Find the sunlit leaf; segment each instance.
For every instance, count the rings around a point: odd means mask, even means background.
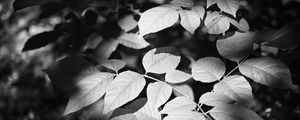
[[[233,19],[228,17],[229,22],[235,26],[240,30],[243,31],[249,31],[249,25],[247,21],[243,18],[242,17],[238,23],[237,21]]]
[[[151,107],[153,106],[147,103],[143,106],[143,107],[133,114],[139,119],[137,120],[161,120],[161,116],[157,108]]]
[[[185,96],[182,94],[188,95],[186,96],[193,100],[195,99],[193,89],[187,84],[183,84],[181,85],[174,85],[173,88],[174,86],[177,90],[175,90],[174,88],[173,91],[174,95],[177,96]],[[178,90],[181,90],[179,91],[181,92],[177,91]]]
[[[132,100],[138,96],[144,87],[145,83],[145,80],[143,76],[138,73],[131,71],[126,71],[121,73],[113,80],[113,81],[111,85],[107,91],[104,101],[105,101],[104,109],[104,113],[107,113],[115,109]]]
[[[160,111],[160,113],[165,114],[174,114],[181,113],[186,111],[190,111],[194,109],[195,107],[196,109],[197,104],[198,103],[196,103],[192,100],[186,97],[182,96],[181,97],[177,97],[166,103],[163,109],[163,110]]]
[[[174,55],[170,53],[166,53],[169,51],[164,52],[165,50],[165,48],[159,48],[157,49],[153,49],[146,53],[143,58],[142,61],[144,67],[147,73],[148,72],[156,73],[160,74],[165,73],[170,71],[175,70],[175,69],[178,65],[180,61],[180,56]],[[162,51],[161,53],[157,53],[157,52]]]
[[[120,44],[124,45],[124,46],[136,49],[141,49],[146,47],[150,44],[143,38],[139,38],[137,34],[129,33],[125,33],[118,38]]]
[[[270,87],[283,89],[290,88],[292,87],[292,83],[291,76],[289,69],[284,63],[278,60],[268,57],[262,57],[260,58],[254,58],[246,60],[246,61],[239,66],[239,69],[242,74],[250,78],[256,82]]]
[[[192,64],[192,76],[196,81],[200,81],[206,83],[213,82],[219,80],[224,75],[225,71],[226,70],[225,65],[219,58],[211,57],[206,57],[198,60]]]
[[[224,105],[216,106],[208,112],[214,119],[219,120],[264,120],[261,117],[254,112],[246,108],[242,108],[244,107],[228,104],[222,104]]]
[[[173,0],[169,3],[176,6],[190,8],[194,6],[194,4],[193,0]]]
[[[219,34],[224,33],[229,29],[230,25],[230,23],[226,16],[222,15],[218,12],[207,12],[207,14],[206,18],[204,22],[206,26],[207,30],[208,28],[208,33],[213,34]]]
[[[234,36],[227,37],[229,38],[221,39],[217,40],[217,44],[216,42],[217,49],[221,56],[230,60],[233,61],[237,62],[246,57],[252,52],[253,45],[254,39],[253,41],[254,35],[252,32],[240,33],[241,32],[236,32],[232,35]]]
[[[190,77],[191,79],[191,75],[186,73],[179,70],[172,70],[174,71],[167,72],[165,76],[165,81],[169,82],[170,83],[180,83],[185,81],[189,79]]]
[[[182,111],[184,112],[179,112],[175,114],[170,114],[163,119],[164,120],[206,120],[206,119],[200,112],[190,111]]]
[[[218,92],[206,92],[208,93],[204,93],[203,96],[202,94],[199,100],[199,102],[205,104],[205,105],[214,106],[218,106],[223,104],[227,104],[233,102],[233,100],[228,96],[222,93]]]
[[[126,62],[125,62],[121,60],[115,59],[111,59],[106,61],[102,63],[101,64],[101,65],[106,67],[107,68],[108,68],[117,72],[118,71],[126,66]]]
[[[160,82],[156,82],[154,83],[150,83],[147,88],[147,97],[148,99],[147,104],[149,104],[151,108],[152,107],[156,109],[160,107],[162,105],[168,100],[172,93],[172,87],[166,83]]]
[[[223,11],[234,16],[235,17],[236,17],[236,13],[238,9],[240,4],[239,1],[240,0],[217,0],[217,4],[218,6],[221,10],[222,11]]]
[[[77,84],[77,85],[79,89],[78,93],[70,97],[69,101],[65,110],[64,115],[66,115],[70,113],[75,112],[95,102],[103,96],[106,91],[108,86],[109,86],[113,79],[114,75],[110,73],[106,73],[100,72],[89,76],[88,76],[80,80]]]
[[[236,75],[232,75],[234,76],[229,76],[225,78],[220,82],[215,84],[213,89],[214,91],[215,92],[222,93],[228,96],[232,99],[238,102],[239,103],[247,105],[251,103],[253,98],[252,91],[252,89],[248,81],[242,76]]]
[[[161,6],[155,7],[148,10],[141,14],[141,16],[138,22],[138,26],[140,31],[140,36],[143,36],[147,34],[157,32],[164,29],[169,27],[176,23],[178,20],[179,16],[177,12],[177,10],[180,8],[170,5],[163,5]]]
[[[136,26],[137,28],[137,22],[134,18],[134,16],[130,14],[131,15],[127,15],[123,18],[118,21],[118,25],[126,32],[127,32],[135,28]]]
[[[206,8],[210,7],[212,5],[217,3],[217,0],[206,0],[207,4]]]
[[[124,115],[118,116],[111,119],[109,120],[139,120],[134,116],[136,115],[130,114],[126,114]]]
[[[204,10],[203,6],[194,6],[196,7],[192,7],[191,10],[197,12],[195,13],[199,13],[198,14],[203,21],[203,18],[205,14],[205,8]]]
[[[192,34],[194,34],[194,31],[200,26],[200,22],[201,23],[199,14],[195,11],[189,10],[179,10],[178,13],[179,11],[180,19],[181,17],[180,23],[184,28]]]

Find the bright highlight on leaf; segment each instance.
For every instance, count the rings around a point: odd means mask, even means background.
[[[103,113],[107,113],[121,106],[137,97],[140,93],[144,87],[145,83],[145,80],[143,76],[138,73],[131,71],[127,71],[120,73],[113,81],[106,94],[104,100],[105,101]]]
[[[180,83],[185,81],[189,79],[190,77],[191,79],[191,75],[188,74],[179,70],[172,70],[174,71],[167,72],[165,76],[165,81],[171,83]]]
[[[166,103],[163,109],[163,110],[160,111],[160,113],[165,114],[175,114],[184,112],[194,110],[192,109],[196,108],[197,104],[198,103],[196,103],[192,100],[189,98],[182,96],[181,97],[177,97]]]
[[[192,64],[192,74],[193,78],[197,81],[200,81],[206,83],[214,82],[215,81],[220,80],[220,78],[224,75],[226,68],[225,69],[225,64],[219,58],[211,57],[206,57],[198,60]]]
[[[141,49],[146,47],[150,45],[144,38],[139,38],[137,34],[129,33],[125,33],[118,38],[120,44],[121,44],[127,47],[135,49]]]
[[[221,10],[222,11],[223,11],[234,16],[235,17],[236,17],[236,13],[238,9],[240,4],[239,5],[239,0],[217,0],[217,4],[218,6]]]
[[[157,32],[164,29],[169,27],[176,23],[178,20],[179,16],[177,12],[178,9],[181,9],[178,7],[176,7],[172,5],[163,5],[161,6],[155,7],[148,10],[143,13],[142,14],[138,22],[138,26],[140,31],[140,36],[143,36],[147,34]]]
[[[147,88],[147,97],[148,99],[147,104],[149,104],[151,108],[152,107],[156,109],[160,107],[162,105],[168,100],[172,93],[172,87],[169,85],[165,83],[161,82],[156,82],[154,83],[150,83]]]
[[[221,15],[219,12],[207,12],[207,14],[206,18],[204,22],[206,26],[207,30],[208,28],[208,33],[213,34],[219,34],[224,33],[229,29],[230,25],[230,23],[226,16]]]
[[[190,111],[183,111],[185,112],[180,112],[175,114],[171,114],[165,117],[163,120],[206,120],[206,119],[200,112]]]
[[[263,57],[259,58],[253,58],[245,61],[239,68],[240,72],[244,75],[250,78],[256,82],[267,86],[275,88],[284,89],[291,88],[292,86],[292,82],[290,72],[288,67],[282,62],[278,60],[270,58],[271,57]]]
[[[200,97],[199,102],[205,104],[205,105],[214,106],[219,106],[224,104],[228,104],[232,102],[234,102],[230,97],[222,93],[218,92],[208,92],[206,93],[205,93]]]
[[[189,10],[179,10],[178,13],[179,11],[180,19],[181,17],[180,23],[184,28],[192,34],[194,34],[194,31],[200,26],[200,22],[201,23],[199,14],[195,11]]]
[[[126,32],[127,32],[133,29],[137,26],[137,22],[138,21],[134,20],[134,16],[132,15],[126,15],[126,16],[118,21],[118,25]]]
[[[146,103],[143,107],[136,112],[134,114],[138,120],[161,120],[161,115],[158,110],[158,109],[151,106],[150,104]]]

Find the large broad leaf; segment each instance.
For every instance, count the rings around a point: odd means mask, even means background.
[[[99,63],[101,63],[107,60],[114,51],[116,50],[119,43],[119,41],[117,40],[103,40],[105,41],[101,41],[97,46],[94,53],[93,54],[93,58]]]
[[[160,48],[156,49],[153,49],[146,53],[144,56],[142,60],[143,65],[145,69],[146,73],[149,72],[161,74],[174,70],[178,65],[180,61],[180,56],[169,53],[166,53],[170,50],[173,51],[173,49],[165,48]],[[158,52],[162,51],[161,52],[161,53]]]
[[[51,0],[15,0],[13,4],[14,11],[15,9],[16,11],[19,10],[29,7],[37,5],[41,5],[46,3],[50,1]]]
[[[219,39],[216,44],[218,52],[219,52],[221,56],[228,59],[232,61],[238,62],[242,59],[248,56],[252,52],[252,48],[254,40],[253,41],[254,35],[252,32],[240,33],[241,32],[236,32],[233,34],[234,35],[224,39]]]
[[[95,102],[103,96],[106,91],[108,86],[109,86],[113,79],[114,75],[110,73],[104,73],[101,72],[88,76],[79,81],[77,84],[79,90],[78,90],[77,94],[71,96],[67,105],[64,115],[66,115],[70,113],[75,112]]]
[[[221,10],[222,11],[223,11],[234,16],[235,17],[236,17],[236,13],[238,9],[240,4],[239,1],[240,0],[217,0],[217,4],[218,6]]]
[[[169,27],[176,23],[178,20],[179,16],[176,10],[181,9],[172,5],[164,5],[156,7],[155,7],[148,10],[143,13],[142,14],[138,22],[138,26],[140,31],[140,36],[143,36],[147,34],[157,32],[164,29]]]
[[[131,15],[127,15],[123,18],[118,21],[118,25],[126,32],[127,32],[135,28],[136,26],[137,28],[137,22],[138,21],[134,20],[134,16],[130,14]]]
[[[214,106],[218,106],[223,104],[227,104],[233,102],[234,102],[230,97],[222,93],[218,92],[206,92],[208,93],[204,93],[203,96],[202,94],[199,100],[199,102],[205,104],[205,105]]]
[[[267,42],[263,43],[265,45],[276,47],[283,49],[294,49],[298,47],[300,43],[300,35],[299,37],[300,29],[300,22],[294,22],[287,25],[286,25],[280,29],[275,32],[272,36]]]
[[[165,76],[165,81],[169,82],[170,83],[180,83],[185,81],[189,79],[190,77],[191,79],[191,75],[186,73],[179,70],[172,70],[174,71],[167,72]]]
[[[224,33],[229,29],[230,25],[230,23],[228,19],[227,20],[227,16],[222,15],[218,12],[207,12],[207,14],[206,18],[204,22],[206,26],[207,30],[208,28],[208,33],[213,34],[219,34]]]
[[[190,8],[194,6],[194,4],[193,0],[173,0],[169,3],[176,6]]]
[[[275,59],[273,59],[269,57],[263,57],[259,58],[254,58],[247,60],[239,66],[239,69],[242,74],[254,80],[254,81],[259,83],[270,87],[284,89],[293,87],[292,86],[292,82],[290,72],[288,67],[282,62]]]
[[[190,111],[182,111],[184,112],[179,112],[175,114],[170,114],[163,119],[164,120],[206,120],[206,119],[200,112]]]
[[[143,106],[143,107],[133,114],[139,119],[137,120],[161,120],[161,116],[157,108],[151,107],[153,106],[147,103]]]
[[[249,102],[252,102],[253,95],[252,94],[252,89],[248,81],[242,76],[236,75],[232,75],[234,76],[229,76],[225,78],[220,82],[214,85],[214,89],[213,87],[214,92],[222,93],[228,96],[232,99],[238,102],[239,103],[247,105],[251,103]]]
[[[161,82],[157,82],[153,83],[150,83],[147,88],[147,97],[148,99],[147,104],[148,104],[155,109],[157,109],[158,108],[168,100],[172,93],[172,87],[169,85],[165,83]]]
[[[192,64],[192,76],[196,81],[200,81],[206,83],[213,82],[219,80],[224,75],[225,71],[226,70],[225,65],[219,58],[211,57],[205,57],[207,58],[202,58],[198,60]]]
[[[205,16],[205,11],[204,7],[199,5],[199,6],[192,7],[191,10],[194,11],[199,15],[202,20],[203,20],[204,14]]]
[[[246,108],[244,108],[240,106],[228,104],[222,104],[224,105],[216,106],[208,112],[214,119],[219,120],[264,120],[261,117],[254,112]]]
[[[46,31],[48,32],[43,32],[36,35],[35,35],[26,41],[26,42],[22,50],[22,51],[26,51],[35,49],[46,46],[47,45],[56,41],[61,35],[61,33],[56,31]]]
[[[101,65],[106,67],[107,68],[115,71],[118,72],[118,71],[126,66],[126,62],[121,60],[115,59],[111,59],[106,61],[102,63],[101,64]]]
[[[197,104],[198,103],[196,103],[192,100],[189,98],[185,97],[181,96],[183,97],[177,97],[166,103],[163,109],[163,110],[160,111],[160,113],[165,114],[175,114],[184,112],[189,111],[190,111],[196,108]]]
[[[126,71],[121,73],[113,80],[113,81],[111,85],[107,91],[104,101],[105,101],[104,109],[104,113],[107,113],[121,106],[137,97],[140,93],[144,87],[145,83],[145,80],[143,76],[135,72],[131,71]]]
[[[129,47],[135,49],[141,49],[147,47],[149,44],[145,39],[141,38],[139,38],[137,34],[129,33],[125,33],[118,38],[120,44],[125,45],[123,46]]]
[[[138,120],[135,116],[134,114],[126,114],[124,115],[118,116],[111,119],[109,120]]]
[[[184,28],[192,34],[194,34],[194,31],[200,26],[200,22],[201,23],[199,14],[195,11],[189,10],[179,10],[178,13],[179,11],[180,19],[181,17],[180,23]]]

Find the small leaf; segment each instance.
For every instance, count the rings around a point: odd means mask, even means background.
[[[194,6],[194,4],[193,0],[173,0],[169,3],[171,4],[179,7],[183,7],[190,8]]]
[[[233,102],[233,100],[229,97],[226,95],[222,93],[216,92],[206,92],[208,93],[204,93],[203,96],[202,94],[199,100],[199,102],[205,104],[205,105],[214,106],[218,106],[223,104],[227,104]]]
[[[150,44],[143,38],[139,38],[138,35],[131,33],[125,33],[118,38],[120,44],[125,45],[123,46],[129,47],[135,49],[141,49],[146,47]]]
[[[246,32],[244,31],[249,31],[249,25],[248,22],[243,18],[239,20],[241,21],[237,22],[237,21],[233,19],[228,17],[229,22],[235,26],[240,30]]]
[[[242,74],[250,78],[256,82],[267,86],[275,88],[284,89],[290,88],[292,87],[292,83],[291,76],[289,69],[284,63],[275,59],[273,59],[269,57],[262,57],[260,58],[254,58],[246,60],[246,61],[239,66],[239,69]]]
[[[211,57],[206,57],[198,60],[192,64],[192,74],[193,78],[197,81],[200,81],[206,83],[213,82],[219,80],[224,75],[225,71],[226,70],[225,65],[219,58]]]
[[[219,120],[264,120],[261,117],[254,112],[246,108],[241,107],[236,105],[226,104],[222,104],[224,105],[217,106],[210,110],[209,113],[214,119]]]
[[[61,35],[61,33],[56,31],[46,31],[48,32],[43,32],[35,35],[27,40],[22,50],[22,51],[26,51],[36,49],[47,45],[48,44],[55,42]]]
[[[134,114],[126,114],[124,115],[118,116],[111,119],[109,120],[138,120],[135,116]]]
[[[149,104],[151,108],[152,107],[156,109],[160,107],[162,105],[168,100],[172,93],[172,87],[169,85],[165,83],[161,82],[156,82],[154,83],[150,83],[147,88],[147,96],[148,100],[147,104]]]
[[[179,11],[180,19],[181,17],[180,23],[184,28],[192,34],[194,34],[194,31],[200,26],[200,22],[201,23],[199,14],[197,12],[190,10],[179,10],[178,13]]]
[[[170,83],[180,83],[185,81],[189,79],[190,77],[191,79],[191,75],[188,74],[179,70],[172,70],[174,71],[167,72],[165,76],[165,81],[166,81]]]
[[[207,5],[206,8],[210,7],[212,5],[217,3],[217,0],[205,0],[207,1]]]
[[[215,92],[222,93],[228,96],[232,99],[238,102],[239,103],[248,105],[251,101],[252,102],[253,97],[252,93],[252,89],[248,81],[242,76],[236,75],[232,75],[234,76],[229,76],[225,78],[220,82],[215,84],[213,89],[214,91]]]
[[[143,36],[147,34],[157,32],[164,29],[169,27],[176,23],[178,20],[179,16],[177,12],[177,10],[180,8],[170,5],[163,5],[161,6],[155,7],[148,10],[143,13],[142,14],[138,22],[138,26],[140,31],[140,36]]]
[[[174,114],[181,113],[186,111],[190,111],[194,109],[195,107],[196,109],[197,104],[198,103],[196,103],[192,100],[186,97],[177,97],[175,98],[170,101],[166,103],[163,109],[163,110],[160,111],[160,113],[165,114]]]
[[[125,62],[121,60],[115,59],[111,59],[106,61],[100,64],[103,66],[104,66],[109,69],[113,70],[117,72],[118,71],[126,66],[126,62]]]
[[[127,15],[123,18],[118,21],[118,25],[126,32],[127,32],[133,29],[137,26],[137,22],[134,18],[134,16],[130,14],[131,15]]]
[[[192,7],[191,10],[197,12],[195,13],[199,13],[198,14],[202,20],[203,20],[205,13],[205,9],[201,6],[194,6],[196,7]]]
[[[239,32],[235,32],[234,35],[224,39],[221,39],[217,40],[216,47],[217,45],[217,49],[221,56],[230,60],[233,61],[237,62],[246,57],[252,52],[253,45],[254,39],[253,41],[254,35],[252,32],[241,33]]]
[[[145,80],[143,76],[135,72],[131,71],[127,71],[120,73],[113,81],[106,94],[104,99],[105,103],[104,108],[104,113],[107,113],[121,106],[137,97],[140,93],[144,87],[145,83]]]
[[[219,34],[224,33],[229,29],[230,25],[230,23],[226,16],[222,15],[218,12],[207,12],[207,15],[205,21],[204,20],[207,30],[208,28],[208,33],[213,34]]]
[[[50,1],[51,0],[15,0],[13,3],[13,7],[15,11],[23,9],[29,7],[37,5],[41,5],[46,3]]]
[[[99,63],[101,63],[107,60],[114,51],[116,50],[119,43],[119,41],[115,40],[103,40],[105,41],[101,41],[97,46],[94,53],[93,54],[93,58]]]
[[[221,10],[222,11],[223,11],[234,16],[235,17],[236,17],[236,13],[238,9],[240,4],[239,1],[240,0],[217,0],[217,4],[218,6]]]
[[[77,84],[77,85],[79,88],[79,89],[78,93],[70,97],[69,101],[65,110],[64,115],[75,112],[95,102],[103,96],[107,89],[107,85],[108,87],[113,79],[114,75],[110,73],[104,73],[100,72],[89,76],[88,76],[80,80]]]
[[[146,71],[147,74],[149,72],[161,74],[174,70],[178,65],[180,61],[180,56],[174,55],[170,53],[164,53],[165,48],[159,48],[157,49],[153,49],[146,53],[143,58],[142,61],[144,67]],[[161,53],[154,54],[158,51],[164,51]],[[169,49],[168,47],[167,49]]]
[[[165,117],[163,120],[206,120],[206,119],[200,112],[190,111],[182,111],[184,112],[179,112],[175,114],[171,114]]]
[[[161,120],[161,116],[157,108],[152,107],[150,104],[146,103],[141,109],[134,113],[134,114],[138,120]]]
[[[172,86],[174,87],[182,92],[186,95],[191,99],[194,100],[195,99],[193,89],[187,84],[183,84],[181,85],[176,85]],[[183,94],[174,89],[173,88],[173,92],[175,96],[185,96]]]

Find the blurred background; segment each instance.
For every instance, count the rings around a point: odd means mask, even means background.
[[[64,119],[62,115],[69,98],[61,92],[54,89],[52,84],[43,71],[45,69],[59,59],[74,52],[83,54],[88,58],[92,54],[96,44],[100,41],[104,41],[110,39],[119,35],[121,30],[118,26],[117,20],[128,14],[134,14],[134,19],[139,19],[139,16],[133,12],[138,9],[142,12],[150,8],[169,1],[170,0],[15,0],[0,0],[0,120],[49,120]],[[300,16],[300,0],[240,0],[241,6],[237,14],[239,17],[243,17],[248,21],[251,31],[266,29],[278,29],[287,24],[299,20]],[[272,89],[256,84],[252,84],[255,101],[252,109],[267,120],[300,120],[300,95],[298,91]],[[214,47],[216,36],[208,34],[198,29],[194,36],[190,35],[179,25],[149,36],[146,40],[151,43],[151,47],[170,46],[174,46],[179,49],[185,54],[196,59],[206,56],[219,56]],[[293,82],[297,87],[300,83],[300,53],[299,48],[283,56],[274,56],[280,58],[288,65],[291,71]],[[116,53],[113,53],[113,57],[126,59],[132,69],[141,69],[139,64],[140,58],[146,50],[135,50],[122,46],[118,46]],[[81,120],[90,119],[88,111],[83,111],[83,114],[78,114],[76,118]],[[205,6],[205,0],[196,0],[196,3]],[[266,51],[259,51],[259,54],[264,55]],[[286,51],[275,51],[279,54]],[[30,39],[34,42],[26,43]]]

